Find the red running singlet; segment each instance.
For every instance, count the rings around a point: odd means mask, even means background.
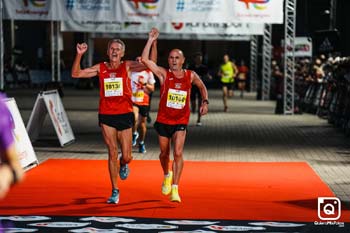
[[[99,76],[100,92],[99,113],[102,114],[114,115],[115,114],[123,114],[133,112],[132,103],[132,92],[129,78],[127,72],[125,63],[121,63],[117,69],[108,69],[105,63],[100,63],[100,72]]]
[[[160,123],[171,125],[175,125],[182,124],[187,125],[189,121],[190,113],[190,109],[189,105],[191,88],[191,70],[184,70],[184,77],[179,79],[175,77],[173,73],[169,70],[167,73],[166,77],[160,91],[160,99],[158,113],[156,121]]]

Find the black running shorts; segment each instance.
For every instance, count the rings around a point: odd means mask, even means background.
[[[146,105],[140,105],[134,104],[133,106],[137,107],[139,110],[139,114],[143,117],[148,117],[149,113],[150,107]]]
[[[131,113],[121,114],[112,115],[100,114],[98,115],[99,121],[99,127],[102,124],[109,125],[107,126],[113,127],[120,131],[123,130],[130,128],[132,128],[134,124],[134,116],[133,112],[129,112]]]
[[[187,129],[187,125],[182,124],[174,125],[169,125],[157,122],[155,122],[154,125],[155,130],[156,130],[159,135],[164,137],[171,138],[176,131],[186,131]]]

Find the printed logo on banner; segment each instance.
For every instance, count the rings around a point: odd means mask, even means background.
[[[85,223],[75,222],[41,222],[37,223],[27,224],[30,226],[41,227],[58,228],[67,228],[80,227],[84,227],[91,224],[90,222]]]
[[[23,1],[18,1],[17,6],[14,12],[16,16],[14,17],[20,17],[22,16],[26,18],[27,17],[31,17],[29,18],[33,19],[37,17],[47,16],[49,14],[48,5],[46,0],[21,0]]]
[[[28,7],[29,5],[29,1],[33,6],[38,7],[44,7],[46,4],[46,0],[23,0],[23,3],[25,7]]]
[[[127,218],[111,217],[88,217],[84,218],[80,218],[81,221],[94,221],[106,223],[122,222],[126,223],[130,222],[134,222],[137,220]]]
[[[280,222],[253,222],[248,224],[251,224],[249,225],[260,226],[264,226],[275,227],[288,228],[292,228],[305,226],[305,224],[296,223]]]
[[[4,230],[4,232],[8,233],[12,233],[27,232],[36,232],[39,230],[37,229],[21,228],[14,228],[2,227],[4,228],[0,228],[2,230]]]
[[[179,30],[183,28],[184,24],[185,23],[171,23],[171,25],[172,25],[174,29]]]
[[[66,0],[66,9],[71,10],[75,7],[74,6],[75,0]]]
[[[213,225],[205,227],[211,230],[222,231],[252,231],[257,230],[255,231],[261,230],[265,230],[267,229],[263,227],[259,227],[241,226],[232,226],[234,225],[228,226]]]
[[[111,0],[95,1],[88,1],[70,0],[66,0],[66,9],[69,10],[78,9],[76,10],[93,11],[109,11],[111,8]]]
[[[214,0],[209,0],[193,1],[177,0],[176,5],[176,11],[181,12],[199,12],[203,13],[204,12],[208,12],[219,11],[220,9],[220,2],[222,1]]]
[[[263,10],[267,8],[266,5],[270,0],[237,0],[245,4],[246,5],[246,9],[250,9],[250,4],[252,4],[255,9],[259,10]]]
[[[170,225],[156,224],[118,224],[114,226],[117,227],[121,227],[131,229],[137,229],[148,230],[170,229],[175,229],[179,227],[177,226]]]
[[[116,229],[102,229],[91,227],[85,227],[87,228],[77,229],[70,230],[67,232],[82,233],[99,233],[97,232],[104,233],[127,233],[127,231]]]
[[[134,3],[134,7],[137,9],[139,9],[139,4],[140,2],[142,6],[146,9],[155,9],[157,7],[156,3],[160,0],[127,0],[130,1]]]

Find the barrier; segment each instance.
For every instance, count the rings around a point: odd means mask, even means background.
[[[59,95],[58,90],[53,90],[49,91],[45,91],[38,94],[36,101],[28,122],[27,129],[29,135],[32,142],[36,141],[42,128],[45,118],[45,117],[48,112],[52,122],[60,143],[62,147],[72,143],[75,139],[74,135],[67,116]]]
[[[11,114],[14,123],[13,134],[15,141],[16,148],[18,152],[21,166],[26,170],[37,165],[38,161],[31,143],[29,138],[25,127],[21,116],[14,98],[9,98],[5,100],[5,102]]]

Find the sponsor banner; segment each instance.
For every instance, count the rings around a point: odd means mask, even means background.
[[[43,125],[45,117],[48,112],[52,122],[60,143],[62,147],[73,142],[75,139],[74,135],[67,116],[61,100],[59,94],[57,90],[50,91],[40,92],[37,98],[32,112],[28,122],[27,129],[29,135],[32,141],[36,140]]]
[[[134,23],[110,21],[99,22],[85,21],[77,21],[71,20],[61,22],[61,31],[71,31],[111,33],[144,33],[148,34],[152,27],[157,27],[162,35],[164,33],[169,34],[175,33],[174,34],[182,33],[180,34],[214,34],[237,35],[263,35],[264,29],[264,24],[242,23],[168,23],[158,22],[138,23]]]
[[[38,161],[30,140],[19,111],[16,102],[14,98],[9,98],[5,100],[5,102],[11,114],[13,122],[13,131],[12,131],[15,141],[16,148],[18,152],[21,165],[24,168],[28,168],[28,167],[33,165],[38,164]]]
[[[174,0],[170,1],[160,0],[90,0],[24,0],[4,0],[5,17],[9,19],[34,20],[50,20],[103,22],[109,21],[122,22],[180,22],[195,23],[200,22],[231,23],[235,22],[280,24],[283,23],[283,0]]]
[[[172,22],[219,22],[223,23],[230,22],[272,23],[281,24],[283,23],[283,0],[196,0],[176,0],[170,1],[148,0],[123,0],[118,1],[122,10],[120,17],[126,21],[141,22],[149,21]]]
[[[294,41],[294,56],[297,57],[312,57],[312,38],[308,37],[296,37]],[[292,56],[292,47],[287,45],[287,54],[290,56]],[[283,47],[284,45],[284,41],[282,41]]]
[[[209,40],[232,41],[250,41],[251,37],[247,35],[236,35],[212,34],[208,35],[196,34],[160,34],[158,39],[171,40],[206,40],[211,41]],[[143,34],[127,33],[118,34],[102,33],[93,33],[90,38],[111,38],[132,39],[142,39],[147,40],[148,36],[148,34],[142,33]]]
[[[66,12],[67,16],[64,20],[69,21],[71,20],[82,21],[103,22],[108,21],[122,21],[124,20],[119,20],[122,9],[123,10],[120,6],[120,0],[117,1],[113,0],[84,0],[86,1],[78,0],[66,0],[62,1],[62,5],[65,1],[65,6],[63,7]]]
[[[183,233],[188,232],[206,233],[217,232],[294,232],[330,232],[335,233],[346,232],[350,232],[350,224],[346,223],[342,225],[334,225],[332,220],[322,225],[317,225],[313,222],[278,222],[258,221],[254,220],[249,221],[225,220],[193,220],[169,219],[147,218],[127,218],[124,220],[133,220],[133,223],[115,224],[114,221],[108,221],[119,217],[105,216],[107,217],[79,216],[41,216],[41,222],[39,216],[28,216],[25,221],[20,221],[13,220],[19,216],[0,216],[0,232],[54,232],[92,232],[109,232],[113,233],[124,232],[140,232],[144,233],[153,232]],[[82,219],[95,219],[90,222],[81,222]],[[96,219],[104,219],[102,221],[96,221]],[[32,222],[28,221],[30,219],[34,220]],[[48,220],[42,221],[46,218]],[[209,224],[215,222],[215,224]]]
[[[59,20],[63,20],[66,16],[65,10],[63,5],[64,1],[50,0],[3,0],[3,6],[4,12],[3,16],[5,19],[28,20],[48,20],[46,21],[55,20],[53,21]]]

